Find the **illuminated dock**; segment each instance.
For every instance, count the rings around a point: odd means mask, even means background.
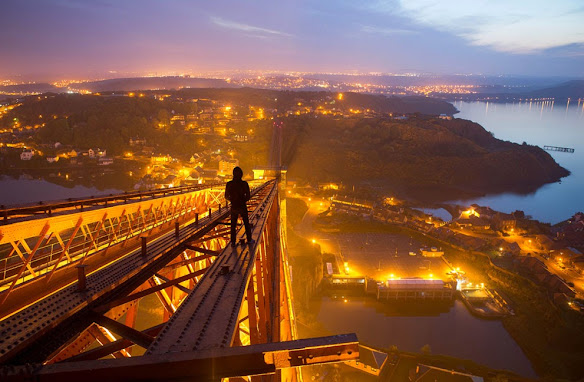
[[[496,291],[481,287],[466,287],[461,290],[460,293],[462,300],[471,312],[473,314],[483,318],[501,318],[511,313],[505,301]]]
[[[394,279],[388,280],[383,284],[378,286],[377,293],[377,299],[398,300],[452,300],[456,289],[452,282],[447,282],[437,279],[406,278],[404,279]]]

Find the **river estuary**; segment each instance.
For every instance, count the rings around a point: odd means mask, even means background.
[[[532,194],[524,195],[509,193],[490,195],[475,199],[455,202],[462,204],[476,204],[489,206],[496,210],[507,212],[522,210],[527,214],[538,220],[554,224],[569,218],[576,212],[584,210],[584,199],[582,193],[584,186],[584,105],[576,103],[570,105],[547,102],[508,103],[504,104],[481,102],[454,102],[455,107],[461,112],[454,117],[466,119],[479,123],[487,130],[493,133],[496,138],[521,144],[523,142],[541,147],[546,145],[573,148],[575,153],[549,152],[560,165],[571,171],[571,175],[556,183],[544,185]]]

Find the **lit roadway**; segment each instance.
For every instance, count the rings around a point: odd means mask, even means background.
[[[330,204],[327,200],[319,200],[307,197],[297,197],[305,202],[309,208],[303,217],[301,222],[294,228],[297,233],[306,239],[311,240],[316,244],[320,245],[322,252],[332,253],[340,256],[341,251],[338,242],[316,236],[318,233],[314,231],[313,224],[319,214],[327,210]]]
[[[297,198],[302,200],[306,203],[309,208],[303,217],[302,221],[295,227],[294,227],[297,232],[306,238],[311,239],[310,235],[314,232],[312,226],[318,214],[323,212],[327,209],[329,205],[327,202],[306,197]]]
[[[567,282],[572,282],[577,293],[577,297],[580,298],[584,297],[584,277],[574,270],[569,268],[562,269],[556,262],[551,259],[547,260],[538,254],[535,256],[544,263],[552,273],[555,273]]]
[[[559,264],[551,259],[548,260],[541,256],[541,249],[540,249],[533,245],[533,239],[521,236],[511,236],[505,239],[509,242],[516,242],[520,247],[523,252],[530,253],[543,262],[551,272],[556,274],[567,282],[570,282],[574,284],[574,288],[579,296],[576,297],[580,297],[584,296],[584,277],[574,270],[567,267],[563,269],[559,266]]]
[[[467,229],[465,230],[448,227],[453,231],[468,236],[477,237],[487,239],[502,239],[510,243],[516,242],[524,253],[530,253],[544,263],[551,272],[556,274],[567,282],[573,283],[579,298],[584,297],[584,277],[574,270],[567,267],[563,269],[559,266],[559,264],[551,259],[548,260],[541,256],[541,249],[533,245],[533,239],[527,237],[516,235],[511,235],[507,237],[501,237],[478,233]]]

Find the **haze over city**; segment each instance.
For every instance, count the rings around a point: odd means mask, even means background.
[[[578,0],[542,1],[471,1],[383,0],[367,2],[341,1],[267,1],[247,2],[231,1],[213,2],[177,0],[155,1],[8,0],[2,2],[0,17],[1,44],[0,76],[28,80],[52,80],[66,77],[97,78],[124,76],[191,74],[229,70],[268,70],[322,72],[357,72],[467,74],[472,73],[541,76],[581,76],[584,65],[584,9]]]

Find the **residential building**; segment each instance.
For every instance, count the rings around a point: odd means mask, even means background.
[[[228,175],[232,173],[233,169],[234,168],[240,165],[238,159],[228,159],[224,158],[219,161],[219,174],[224,174]]]
[[[138,137],[133,137],[135,138],[130,138],[129,143],[130,146],[145,145],[146,145],[146,139]]]
[[[89,158],[96,158],[105,157],[106,155],[106,150],[104,150],[97,148],[95,149],[91,148],[88,150],[88,154]]]
[[[105,166],[113,164],[114,161],[113,158],[107,157],[99,157],[98,161],[98,165]]]
[[[249,137],[246,135],[240,135],[238,134],[233,136],[233,140],[237,141],[238,142],[245,142],[249,140]]]
[[[20,155],[20,159],[23,160],[31,160],[34,155],[34,152],[31,150],[24,150]]]
[[[550,251],[550,258],[557,262],[568,264],[571,264],[573,260],[583,255],[581,252],[575,248],[571,247],[566,247],[559,249]]]

